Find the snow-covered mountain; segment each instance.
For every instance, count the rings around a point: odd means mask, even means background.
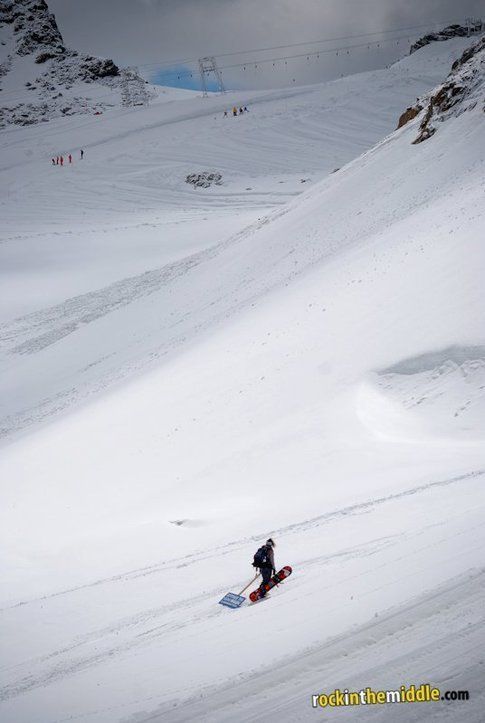
[[[311,708],[312,695],[342,689],[396,690],[402,685],[429,683],[442,690],[470,690],[469,701],[349,708],[333,711],[346,720],[465,720],[477,723],[483,718],[485,483],[485,297],[483,274],[485,145],[483,129],[484,67],[477,39],[455,38],[423,47],[390,68],[308,88],[159,103],[147,108],[108,111],[101,119],[64,118],[33,127],[7,129],[0,135],[3,233],[0,250],[5,311],[0,332],[2,351],[1,561],[4,579],[0,623],[8,658],[2,669],[2,715],[14,723],[76,719],[90,721],[293,721],[335,716]],[[250,579],[253,552],[270,534],[276,541],[276,565],[292,564],[293,576],[264,603],[231,611],[216,604],[227,590],[239,592]],[[461,89],[452,108],[434,107],[437,132],[414,144],[430,102],[452,78]],[[220,171],[223,185],[202,189],[184,183],[188,172]],[[50,164],[53,149],[85,148],[84,159],[62,168]],[[422,97],[418,113],[394,132],[400,114]],[[249,113],[225,119],[222,110],[234,103],[248,103]]]
[[[115,105],[142,105],[157,95],[155,89],[139,76],[135,69],[118,67],[112,60],[97,58],[66,48],[54,16],[49,10],[45,0],[1,0],[0,8],[0,128],[10,124],[28,125],[62,116],[100,112]]]

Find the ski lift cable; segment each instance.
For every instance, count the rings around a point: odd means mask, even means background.
[[[396,28],[340,37],[329,38],[303,43],[297,43],[281,46],[275,46],[271,48],[264,48],[222,54],[213,57],[219,58],[226,57],[254,52],[264,52],[277,49],[288,48],[354,38],[366,37],[370,37],[377,34],[394,33],[399,31],[412,30],[424,27],[449,24],[456,21],[434,21],[424,24],[413,26],[406,28]],[[163,61],[141,64],[136,67],[141,68],[158,67],[165,64],[173,65],[182,63],[187,64],[193,62],[198,62],[198,59],[181,59],[172,61]],[[181,73],[178,71],[167,71],[161,74],[161,78],[172,76],[189,77],[198,71],[193,70],[189,70]],[[20,98],[25,97],[25,92],[21,92],[13,90],[9,91],[0,91],[0,98]],[[321,49],[310,53],[306,52],[301,55],[306,56],[312,56],[330,52],[335,52],[346,48],[332,48],[331,50],[325,49]],[[283,58],[275,58],[263,59],[257,62],[265,63],[301,57],[300,55],[294,55]],[[251,65],[251,60],[244,63],[227,65],[221,67],[226,69]],[[397,38],[384,39],[380,42],[390,42],[408,38],[408,35]],[[378,41],[370,41],[362,44],[351,46],[356,48],[375,44]],[[102,96],[98,96],[99,98],[108,97],[108,94]]]
[[[344,36],[329,37],[320,39],[290,44],[243,50],[217,54],[210,54],[217,59],[258,52],[267,52],[275,50],[313,45],[330,42],[334,42],[373,36],[414,30],[431,26],[452,24],[460,21],[455,20],[437,21],[432,21],[425,23],[419,25],[381,30]],[[186,59],[157,61],[143,64],[138,64],[138,68],[145,68],[153,66],[184,64],[198,62],[199,58]]]
[[[340,51],[349,51],[354,49],[367,48],[370,46],[380,47],[382,43],[391,43],[396,42],[398,38],[387,38],[363,43],[337,47],[315,51],[283,56],[268,58],[261,58],[244,62],[219,66],[219,70],[227,69],[244,68],[258,64],[265,64],[278,62],[298,59],[303,58],[309,58],[315,56],[319,56],[323,54],[337,53]],[[177,75],[181,78],[190,76],[190,72],[179,73],[175,71],[170,71],[159,76],[161,78]],[[399,39],[408,39],[407,35],[399,37]]]
[[[287,60],[297,59],[303,57],[307,58],[313,56],[318,56],[343,50],[350,50],[373,46],[377,46],[381,43],[387,42],[388,43],[397,42],[402,39],[409,40],[409,34],[398,37],[386,38],[380,40],[369,41],[359,44],[335,48],[315,50],[310,53],[306,52],[289,56],[282,56],[275,58],[265,58],[254,61],[249,60],[243,63],[238,63],[221,66],[218,69],[231,69],[253,65],[256,63],[264,64],[284,61],[287,65]],[[167,78],[171,76],[177,76],[177,79],[189,78],[197,74],[195,70],[188,70],[181,73],[176,71],[168,71],[159,75],[160,79]],[[0,99],[9,97],[10,101],[16,98],[25,98],[28,91],[21,92],[12,90],[0,92]],[[105,98],[112,97],[114,90],[108,93],[100,95],[90,101],[94,103]],[[373,33],[362,34],[354,37],[364,37],[372,35],[378,32],[396,32],[396,29],[387,31],[377,31]],[[146,67],[151,64],[137,66],[140,67]],[[293,44],[294,47],[301,44]],[[229,56],[234,54],[225,54]],[[292,47],[290,46],[281,46],[284,47]]]

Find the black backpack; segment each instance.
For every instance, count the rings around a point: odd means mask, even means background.
[[[268,553],[268,547],[265,545],[258,549],[254,556],[253,567],[258,568],[264,567],[265,565],[269,564]]]

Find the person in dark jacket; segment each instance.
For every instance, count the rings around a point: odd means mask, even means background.
[[[274,557],[274,550],[275,544],[271,537],[269,538],[263,547],[265,554],[265,559],[261,564],[259,568],[262,576],[262,582],[260,588],[260,596],[261,598],[265,597],[267,590],[266,592],[265,586],[276,572]]]

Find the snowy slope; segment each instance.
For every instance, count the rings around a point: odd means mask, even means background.
[[[268,147],[270,204],[277,207],[233,236],[214,239],[200,252],[42,309],[3,325],[5,404],[10,429],[46,418],[51,421],[15,437],[2,449],[2,565],[6,582],[0,621],[8,657],[2,669],[4,718],[14,721],[81,719],[101,721],[190,720],[305,720],[320,715],[310,707],[310,695],[340,687],[398,688],[401,684],[430,682],[444,689],[471,689],[466,720],[479,721],[483,711],[484,587],[483,571],[485,454],[483,236],[485,148],[481,106],[448,117],[429,140],[414,146],[419,117],[285,205],[278,205],[272,173],[279,174],[281,126],[268,138],[254,114],[235,120],[254,123],[254,156],[233,144],[233,169],[248,159],[245,172],[265,177],[256,146]],[[235,612],[218,607],[217,601],[229,588],[237,592],[250,578],[253,549],[270,533],[277,540],[277,564],[292,564],[295,574],[264,603]],[[390,718],[387,709],[338,711],[346,718],[395,720],[461,719],[463,709],[439,703],[435,707],[404,706]],[[411,68],[410,97],[452,49],[457,57],[463,40],[423,48],[403,62],[402,79]],[[97,128],[96,147],[116,164],[121,145],[133,138],[134,115],[117,118],[113,112],[113,139]],[[293,101],[314,111],[316,96],[355,86],[346,106],[357,107],[356,78],[293,94]],[[229,152],[208,147],[206,133],[199,143],[199,160],[231,173]],[[365,140],[355,115],[343,113],[351,138],[339,151],[349,160]],[[171,108],[165,124],[182,138],[193,101],[182,101],[184,109]],[[204,207],[198,191],[187,190],[208,213],[221,204],[230,209],[229,192],[209,188]],[[364,76],[392,98],[400,70],[393,68],[393,81],[384,86],[385,73]],[[310,150],[288,156],[289,170],[296,176],[298,159],[312,169]],[[155,115],[143,115],[147,140],[161,124]],[[256,105],[275,112],[282,101],[265,97]],[[220,126],[227,120],[209,115],[205,119]],[[33,142],[22,134],[19,147]]]

